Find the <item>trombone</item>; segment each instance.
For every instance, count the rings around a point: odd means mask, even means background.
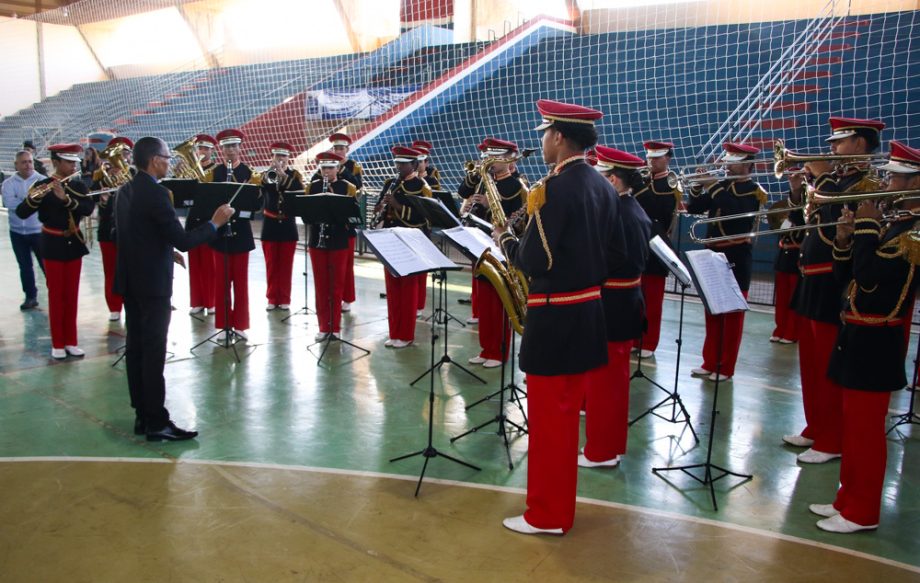
[[[867,163],[888,162],[888,156],[879,154],[854,154],[846,155],[797,153],[786,148],[783,139],[776,139],[774,146],[774,175],[778,178],[782,178],[786,172],[786,168],[797,163],[804,163],[816,161],[834,161],[850,163],[858,163],[863,162]]]
[[[724,168],[718,168],[699,173],[683,173],[677,177],[682,186],[687,187],[693,187],[714,180],[744,180],[754,178],[774,177],[781,178],[784,176],[801,175],[807,174],[805,170],[784,171],[778,174],[775,172],[759,172],[737,175],[728,175]]]

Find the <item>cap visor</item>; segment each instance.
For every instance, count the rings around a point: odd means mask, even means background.
[[[749,161],[747,155],[727,154],[722,158],[721,162],[729,163],[733,163]]]
[[[549,120],[544,120],[542,123],[534,128],[534,131],[542,131],[552,126],[553,122]]]
[[[847,132],[835,133],[826,139],[826,142],[830,142],[842,139],[856,135],[856,131],[849,131]]]
[[[877,168],[880,170],[896,173],[905,174],[920,173],[920,167],[918,167],[901,164],[897,162],[889,162]]]

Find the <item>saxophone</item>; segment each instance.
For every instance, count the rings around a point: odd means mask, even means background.
[[[473,270],[474,276],[484,276],[496,291],[509,318],[510,323],[515,332],[523,334],[527,306],[528,284],[526,277],[520,270],[510,265],[506,266],[487,249],[477,261]],[[492,226],[504,226],[507,221],[501,203],[501,197],[489,172],[491,165],[506,162],[501,158],[485,158],[478,168],[484,188],[484,192],[491,214]],[[509,229],[509,233],[514,235],[513,230]]]

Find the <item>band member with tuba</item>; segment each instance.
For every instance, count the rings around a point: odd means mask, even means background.
[[[774,263],[775,283],[775,311],[774,315],[775,327],[769,341],[784,344],[798,342],[799,335],[800,317],[791,307],[791,300],[801,277],[798,265],[801,244],[805,236],[805,231],[800,230],[782,234],[779,238],[777,256]],[[782,203],[791,208],[804,204],[806,188],[805,178],[800,168],[788,168],[789,191],[786,198]],[[781,221],[781,225],[798,226],[804,225],[804,214],[800,211],[792,212]]]
[[[383,218],[383,227],[406,227],[424,229],[427,223],[424,217],[420,216],[406,202],[408,196],[418,196],[431,197],[431,188],[417,174],[419,151],[404,146],[395,146],[391,150],[398,175],[385,181],[375,213]],[[419,275],[398,277],[385,270],[386,295],[389,326],[389,339],[385,342],[385,346],[395,348],[404,348],[414,342],[419,289]]]
[[[689,202],[687,206],[689,212],[695,214],[707,213],[710,218],[758,211],[768,196],[762,187],[750,178],[754,165],[753,159],[761,150],[752,146],[736,143],[724,143],[721,162],[725,163],[727,177],[719,182],[714,179],[701,181],[691,189]],[[713,381],[720,375],[719,380],[730,380],[733,376],[743,334],[744,312],[715,315],[705,313],[705,334],[702,365],[690,371],[693,376],[703,376]],[[749,236],[706,245],[714,251],[724,253],[732,267],[733,273],[743,295],[747,297],[752,275],[752,240]],[[739,235],[753,232],[756,218],[738,218],[711,224],[707,236]],[[721,365],[719,372],[715,372],[721,355]]]
[[[633,196],[634,192],[642,190],[647,185],[638,171],[646,165],[641,158],[620,150],[599,145],[596,147],[597,163],[594,168],[611,183],[619,197],[620,224],[625,241],[625,257],[614,257],[601,290],[606,324],[608,361],[600,381],[589,384],[585,401],[586,444],[577,464],[582,467],[616,467],[626,452],[629,408],[630,354],[634,342],[641,334],[645,326],[645,309],[640,280],[649,255],[649,241],[653,232],[652,222]]]
[[[836,227],[833,268],[835,278],[846,283],[842,324],[831,355],[827,375],[840,387],[842,403],[840,485],[833,503],[809,505],[811,512],[825,518],[816,523],[819,528],[830,532],[850,533],[878,528],[886,464],[886,421],[891,393],[907,385],[903,358],[908,346],[902,329],[911,316],[913,295],[918,282],[910,237],[920,226],[913,211],[920,210],[920,201],[909,200],[896,210],[909,212],[884,217],[877,201],[866,200],[859,204],[855,214],[847,208],[842,211],[842,223]],[[880,168],[890,174],[889,191],[920,190],[920,150],[893,140],[890,144],[890,162]]]
[[[670,142],[656,141],[645,141],[644,145],[649,173],[649,180],[642,188],[634,192],[635,199],[644,210],[652,222],[653,235],[657,235],[670,246],[671,242],[671,232],[677,210],[682,201],[682,192],[674,181],[674,175],[669,169],[669,164],[673,156],[674,145]],[[636,348],[642,358],[651,357],[657,348],[660,338],[663,302],[666,281],[669,271],[655,255],[648,257],[641,285],[646,311],[647,327],[641,336],[641,343],[636,341]]]
[[[281,207],[285,192],[295,190],[300,191],[304,190],[302,175],[296,170],[289,167],[290,156],[294,150],[293,146],[284,142],[275,142],[270,145],[272,157],[269,169],[262,176],[263,214],[264,218],[261,234],[261,243],[266,265],[266,295],[268,312],[275,309],[289,310],[291,299],[292,274],[294,257],[299,236],[294,216],[287,216],[282,212]]]
[[[332,147],[332,151],[342,157],[344,161],[339,167],[340,179],[354,184],[357,190],[361,191],[363,186],[362,177],[362,166],[355,160],[347,156],[353,139],[344,133],[336,133],[329,137]],[[357,233],[354,228],[350,228],[348,242],[350,252],[346,260],[346,266],[345,285],[343,294],[342,311],[347,312],[351,310],[351,305],[356,299],[354,268],[354,253]],[[321,178],[317,172],[311,180]]]
[[[40,248],[44,263],[49,304],[49,318],[52,345],[51,356],[56,359],[63,359],[69,356],[83,357],[85,353],[77,344],[77,311],[82,257],[88,253],[83,234],[78,227],[82,218],[91,215],[94,209],[94,203],[84,182],[79,179],[80,173],[79,163],[83,149],[79,144],[57,144],[49,147],[53,172],[51,176],[32,185],[26,198],[16,209],[16,215],[23,220],[37,212],[42,225]]]
[[[842,450],[841,419],[841,402],[842,388],[826,373],[840,327],[840,303],[845,283],[834,278],[833,261],[835,229],[832,225],[840,219],[845,205],[822,205],[808,220],[831,226],[808,230],[802,244],[799,263],[803,278],[797,287],[793,301],[794,310],[802,317],[798,344],[803,402],[806,426],[799,434],[783,435],[783,441],[793,446],[810,448],[797,456],[799,461],[805,463],[824,463],[839,457]],[[836,167],[829,161],[810,161],[805,164],[805,169],[815,177],[815,188],[823,192],[848,193],[879,190],[881,183],[868,164],[849,164]],[[828,119],[833,133],[828,139],[834,155],[869,154],[880,146],[880,132],[886,126],[882,121],[832,117]]]
[[[314,278],[317,317],[320,331],[316,336],[317,341],[325,340],[329,334],[339,334],[341,327],[342,299],[346,283],[348,254],[354,254],[350,249],[348,240],[352,235],[352,230],[347,225],[319,224],[310,224],[308,235],[309,254]],[[321,178],[312,180],[307,194],[336,194],[357,197],[357,190],[356,186],[343,178],[344,174],[339,172],[341,164],[345,161],[342,156],[332,151],[318,153],[317,157]]]
[[[214,265],[216,258],[213,249],[208,245],[198,245],[188,251],[188,270],[190,286],[190,314],[214,314],[216,303],[215,292],[218,285],[216,278]],[[213,152],[217,145],[216,139],[207,134],[197,134],[195,138],[195,146],[200,165],[205,174],[205,179],[210,179],[216,163],[213,159]],[[185,222],[185,230],[189,232],[197,228],[205,220],[188,216]]]
[[[529,192],[527,205],[529,222],[519,241],[503,226],[497,226],[492,233],[510,262],[531,278],[520,356],[521,369],[527,372],[529,448],[526,513],[503,520],[504,527],[525,534],[563,534],[573,526],[578,468],[579,413],[589,384],[598,381],[608,357],[601,291],[614,250],[622,254],[624,245],[619,223],[619,202],[611,185],[585,162],[585,151],[596,144],[597,134],[593,123],[603,114],[590,108],[541,99],[536,104],[544,119],[536,129],[542,132],[543,160],[553,168],[548,176]]]

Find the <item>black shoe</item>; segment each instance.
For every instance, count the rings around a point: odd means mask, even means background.
[[[135,417],[134,430],[134,435],[142,435],[146,434],[146,424],[142,417]]]
[[[194,438],[198,435],[198,431],[188,431],[177,427],[173,422],[169,421],[165,427],[157,431],[146,431],[146,441],[177,441],[186,440]]]
[[[37,308],[39,304],[38,303],[37,299],[33,298],[29,298],[24,301],[20,306],[20,311],[25,311]]]

